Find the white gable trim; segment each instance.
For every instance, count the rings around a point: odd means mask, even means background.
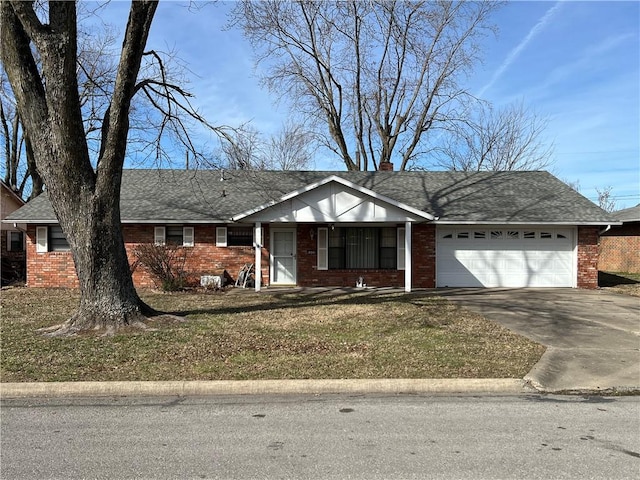
[[[306,193],[333,182],[354,190],[364,195],[402,210],[416,217],[429,221],[433,221],[435,217],[428,213],[417,209],[380,194],[335,175],[332,175],[320,181],[308,185],[283,196],[279,200],[271,201],[257,207],[241,213],[233,217],[232,221],[237,222],[269,208],[300,196]]]

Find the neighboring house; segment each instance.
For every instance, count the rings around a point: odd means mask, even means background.
[[[217,274],[226,269],[233,277],[246,262],[261,266],[256,289],[264,285],[331,286],[355,286],[361,276],[367,286],[417,288],[466,286],[477,287],[597,287],[598,234],[616,220],[548,172],[353,172],[125,170],[122,183],[121,212],[123,234],[132,265],[131,251],[136,244],[174,242],[190,249],[187,267],[196,283],[202,275]],[[68,246],[45,193],[9,216],[10,221],[27,223],[27,285],[37,287],[78,285]],[[136,286],[152,286],[148,274],[137,268],[133,275]]]
[[[1,243],[0,247],[1,259],[1,273],[2,285],[25,279],[25,261],[26,255],[25,250],[24,225],[0,222],[0,235]],[[4,181],[0,181],[1,196],[0,207],[0,220],[4,220],[7,216],[24,205],[26,203]]]
[[[611,215],[623,224],[615,225],[609,230],[602,234],[600,241],[600,255],[598,265],[599,270],[609,272],[640,273],[640,203],[639,205],[612,213]]]

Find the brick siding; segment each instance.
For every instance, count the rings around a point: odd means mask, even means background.
[[[255,255],[253,247],[216,247],[216,225],[196,225],[194,229],[195,247],[184,247],[189,251],[185,268],[189,274],[188,281],[191,286],[199,285],[200,275],[220,275],[226,270],[230,276],[232,281],[236,280],[238,272],[245,263],[254,263]],[[71,252],[58,252],[36,253],[36,245],[35,226],[29,226],[27,233],[27,285],[33,287],[67,287],[74,288],[78,286],[78,282]],[[154,225],[123,225],[123,235],[130,265],[134,266],[135,260],[133,253],[134,246],[144,243],[152,243],[154,239]],[[156,287],[155,282],[143,268],[138,266],[133,269],[133,281],[136,286],[145,288]],[[261,272],[263,284],[269,284],[269,250],[263,247]],[[264,229],[264,242],[267,246],[269,241],[268,225]]]
[[[577,287],[585,289],[594,289],[598,287],[598,249],[599,227],[592,227],[580,226],[578,229],[578,253],[578,260]]]
[[[299,286],[354,286],[361,275],[367,285],[373,287],[404,287],[404,270],[372,270],[345,269],[341,270],[317,270],[317,225],[301,225],[297,225],[297,281]],[[194,230],[195,247],[187,247],[190,252],[186,267],[191,285],[197,285],[201,275],[217,275],[226,270],[234,282],[240,269],[246,263],[254,263],[255,255],[252,247],[216,247],[216,225],[195,225]],[[78,283],[71,253],[65,252],[36,253],[35,226],[29,225],[27,232],[27,285],[33,287],[77,287]],[[413,262],[412,273],[412,288],[435,288],[435,263],[436,251],[435,224],[419,224],[412,227]],[[597,288],[598,258],[598,227],[578,227],[578,272],[577,287],[589,289]],[[154,225],[123,225],[123,234],[130,264],[135,264],[132,251],[136,244],[153,242]],[[261,276],[263,285],[269,285],[269,226],[265,224],[262,254]],[[155,287],[154,280],[139,266],[133,270],[134,284],[138,287]]]
[[[308,287],[322,286],[355,287],[359,277],[363,277],[365,283],[371,287],[392,287],[403,288],[405,283],[405,270],[375,269],[355,269],[317,270],[317,241],[316,234],[318,225],[298,225],[297,237],[298,265],[298,273],[297,277],[298,285]],[[412,288],[433,288],[435,284],[435,224],[422,224],[412,226],[413,265],[412,274]],[[314,230],[314,239],[311,238],[310,230]]]
[[[614,226],[600,237],[600,248],[598,264],[598,269],[602,271],[615,272],[640,273],[640,223],[635,222],[625,224],[621,226]]]

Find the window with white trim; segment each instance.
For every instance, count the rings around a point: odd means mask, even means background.
[[[328,231],[327,239],[328,269],[398,269],[398,230],[394,227],[335,227]],[[318,240],[320,243],[320,234]]]
[[[219,247],[244,246],[254,246],[254,226],[238,225],[231,225],[226,227],[216,227],[216,246]],[[264,243],[263,239],[260,239],[260,244]]]
[[[36,227],[36,252],[40,253],[60,251],[69,251],[70,247],[61,227],[58,225],[54,225],[50,226],[44,226]]]
[[[154,228],[154,243],[157,245],[169,245],[189,247],[194,246],[194,227],[172,226],[158,226]]]

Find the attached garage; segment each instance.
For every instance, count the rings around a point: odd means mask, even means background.
[[[436,287],[575,287],[577,266],[576,247],[576,234],[574,228],[526,228],[507,226],[484,227],[474,226],[462,226],[458,227],[438,227],[436,238]]]

